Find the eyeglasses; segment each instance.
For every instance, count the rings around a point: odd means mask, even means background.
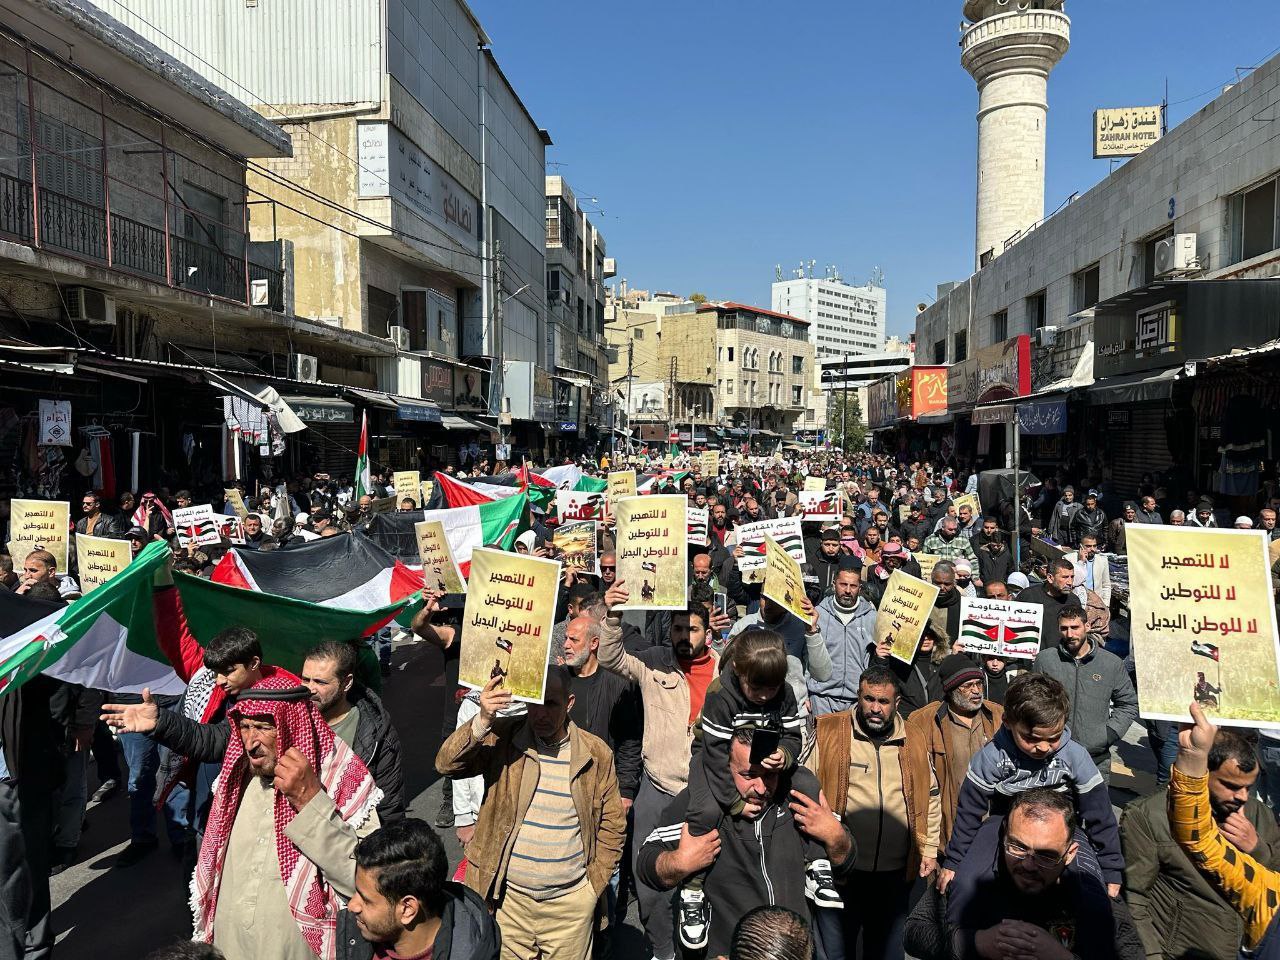
[[[612,571],[616,570],[616,566],[612,565],[600,565],[600,569],[603,570]]]
[[[1030,859],[1032,863],[1041,868],[1049,869],[1059,865],[1067,858],[1067,853],[1057,854],[1034,850],[1011,838],[1006,838],[1004,842],[1004,849],[1007,855],[1016,860],[1021,861]]]

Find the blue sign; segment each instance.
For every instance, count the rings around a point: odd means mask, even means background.
[[[1065,399],[1021,404],[1016,408],[1020,433],[1026,435],[1036,435],[1047,436],[1067,433],[1067,408]]]
[[[559,425],[561,432],[570,433],[574,433],[578,432],[578,423],[575,421],[562,421]]]
[[[398,420],[432,423],[442,423],[441,413],[437,407],[403,402],[397,402],[397,415]]]

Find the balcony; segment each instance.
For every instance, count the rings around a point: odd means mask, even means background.
[[[1070,17],[1058,10],[1036,9],[997,15],[973,24],[964,31],[961,41],[962,64],[980,86],[995,77],[1011,73],[1034,73],[1046,76],[1065,54],[1070,44]]]

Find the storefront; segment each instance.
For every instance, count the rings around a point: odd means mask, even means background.
[[[979,406],[1028,396],[1031,391],[1030,336],[1020,335],[976,351],[972,357],[948,367],[947,405],[956,418],[955,432],[957,452],[962,459],[973,458],[991,465],[1006,465],[1012,455],[1012,422],[981,421],[973,415]]]

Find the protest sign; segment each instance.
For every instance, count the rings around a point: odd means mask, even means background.
[[[1130,578],[1130,630],[1142,718],[1187,720],[1189,703],[1194,699],[1217,724],[1280,729],[1280,663],[1267,540],[1264,531],[1199,529],[1183,526],[1128,524],[1126,528]]]
[[[234,488],[225,488],[224,494],[225,507],[229,508],[239,517],[243,519],[248,516],[248,511],[241,494],[239,490]]]
[[[836,521],[840,519],[843,503],[843,495],[839,490],[821,491],[806,491],[799,492],[799,507],[798,514],[804,521]]]
[[[566,567],[576,572],[595,576],[599,575],[597,542],[597,535],[598,522],[594,520],[562,523],[555,530],[552,537],[552,545],[562,553],[559,558]]]
[[[940,555],[920,553],[913,553],[912,558],[916,560],[921,570],[921,578],[926,581],[930,581],[932,571],[935,565],[942,559]]]
[[[79,534],[75,540],[78,563],[78,580],[83,595],[87,595],[105,583],[125,568],[133,558],[129,541]]]
[[[10,552],[16,566],[20,566],[28,554],[37,550],[46,550],[54,556],[59,574],[68,572],[69,531],[70,503],[63,501],[49,501],[13,498],[11,502],[10,525]]]
[[[220,537],[227,539],[232,545],[244,545],[246,541],[243,525],[243,521],[239,516],[229,515],[215,515],[214,518],[217,523]],[[306,531],[297,531],[301,533]]]
[[[435,485],[434,481],[422,481],[419,488],[421,497],[420,504],[423,508],[430,502],[434,491]]]
[[[606,515],[606,494],[598,492],[559,490],[556,494],[557,515],[560,523],[590,520],[603,520]]]
[[[911,504],[899,504],[897,509],[899,521],[899,525],[905,523],[910,516],[911,508]]]
[[[414,524],[414,532],[423,566],[423,584],[425,590],[447,593],[463,593],[467,589],[447,538],[442,521],[436,520],[424,520]]]
[[[877,614],[874,634],[877,645],[892,640],[891,656],[908,664],[913,660],[939,591],[937,587],[913,577],[900,570],[894,570],[887,582]]]
[[[952,502],[958,512],[962,506],[969,506],[972,511],[972,516],[981,516],[981,507],[978,496],[975,494],[965,493],[967,494],[956,494],[951,497]]]
[[[686,508],[687,516],[688,542],[692,545],[702,547],[709,546],[709,510],[705,508],[690,507]]]
[[[174,525],[179,544],[183,547],[200,546],[220,543],[222,537],[210,503],[172,510]]]
[[[762,593],[807,624],[808,618],[800,603],[805,597],[803,577],[799,564],[776,540],[766,534],[766,567]]]
[[[395,495],[371,499],[371,513],[378,514],[394,512],[398,509],[398,501]]]
[[[961,607],[960,641],[963,645],[963,653],[970,654],[1025,659],[1033,659],[1039,651],[1041,626],[1044,608],[1041,604],[971,597],[963,597]]]
[[[517,700],[542,704],[562,565],[557,561],[477,547],[472,553],[459,658],[459,683],[479,690],[495,677],[502,677],[502,686]]]
[[[393,473],[393,483],[397,510],[402,502],[407,499],[413,501],[415,508],[422,508],[425,502],[421,499],[422,495],[420,485],[420,472],[416,470],[409,471],[397,471]]]
[[[742,525],[736,529],[736,545],[743,548],[743,556],[738,559],[738,569],[744,574],[753,574],[766,568],[765,537],[773,537],[798,563],[804,563],[806,559],[801,522],[799,517],[792,517],[758,521]],[[750,582],[761,582],[753,577]]]
[[[688,567],[687,498],[677,495],[650,495],[623,499],[615,504],[617,581],[625,581],[630,596],[628,602],[618,609],[646,610],[655,609],[686,609],[688,597]]]
[[[40,399],[38,404],[40,425],[40,433],[39,446],[72,446],[72,433],[71,428],[72,406],[70,401],[58,400]]]
[[[811,492],[818,491],[824,491],[826,488],[826,478],[817,476],[809,476],[804,479],[803,491]]]
[[[701,471],[704,477],[709,478],[713,478],[718,476],[720,471],[720,450],[709,450],[702,451],[701,458]]]
[[[615,504],[620,500],[627,497],[637,496],[636,475],[634,470],[610,472],[607,477],[607,497],[609,505]]]

